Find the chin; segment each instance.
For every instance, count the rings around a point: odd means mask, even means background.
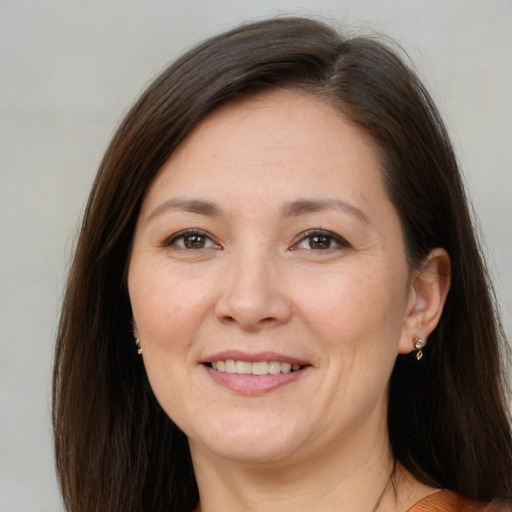
[[[212,454],[219,458],[241,464],[256,465],[272,465],[289,460],[295,452],[294,450],[287,450],[282,446],[276,446],[272,443],[265,444],[261,443],[250,446],[220,446],[206,447]],[[193,449],[191,445],[192,454]]]
[[[245,425],[239,429],[232,425],[227,425],[217,429],[211,429],[203,436],[189,436],[192,455],[195,449],[205,450],[221,458],[241,463],[256,464],[274,463],[287,460],[298,452],[305,443],[304,436],[299,434],[289,427],[278,427],[274,424],[266,426],[266,428],[254,428],[258,426]]]

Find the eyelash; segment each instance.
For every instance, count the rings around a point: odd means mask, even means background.
[[[300,234],[297,241],[293,245],[291,249],[293,250],[302,249],[317,251],[325,251],[336,250],[342,248],[350,248],[351,246],[344,238],[329,231],[316,229],[314,230],[309,230]],[[329,246],[324,248],[314,248],[310,246],[312,242],[315,238],[320,239],[325,239],[329,242]],[[309,247],[300,247],[300,243],[309,241]],[[331,246],[334,241],[335,246]]]
[[[342,248],[350,248],[351,246],[345,239],[329,231],[318,229],[314,229],[301,233],[291,247],[290,250],[294,250],[303,249],[322,252],[336,250]],[[221,246],[215,242],[209,234],[204,231],[196,229],[188,229],[180,232],[173,235],[165,241],[162,245],[166,247],[174,246],[182,250],[195,250],[217,248]],[[186,246],[186,240],[194,237],[199,238],[205,244],[211,243],[211,246],[189,247]],[[311,247],[311,243],[315,239],[324,239],[328,242],[329,246],[324,248],[316,248]],[[300,247],[300,245],[309,240],[309,247]],[[177,243],[180,240],[184,241],[182,246]],[[336,245],[332,246],[333,242]]]
[[[173,235],[169,238],[163,243],[163,247],[167,247],[174,246],[180,249],[185,250],[195,250],[216,248],[220,248],[219,244],[213,241],[212,237],[207,233],[201,230],[193,229],[186,229],[188,230],[181,231]],[[201,238],[206,245],[209,241],[211,244],[211,246],[205,247],[186,247],[186,239],[190,239],[194,237]],[[177,243],[179,240],[183,240],[183,247]]]

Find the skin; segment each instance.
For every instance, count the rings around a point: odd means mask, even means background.
[[[379,511],[404,510],[431,491],[398,466],[395,476],[398,492],[396,496],[388,482],[393,468],[386,425],[388,382],[397,354],[413,351],[412,335],[427,336],[437,324],[449,286],[449,259],[442,249],[433,250],[421,272],[408,267],[399,217],[385,189],[377,153],[369,140],[328,105],[308,95],[287,91],[277,91],[226,105],[201,122],[162,167],[145,195],[135,232],[128,281],[136,336],[140,338],[145,366],[152,387],[162,407],[188,437],[204,511],[231,510],[303,510],[372,511],[382,494]],[[269,351],[302,361],[303,369],[292,382],[262,393],[235,390],[218,383],[204,364],[216,353],[233,350],[250,355]],[[192,229],[200,232],[181,236],[182,231]]]

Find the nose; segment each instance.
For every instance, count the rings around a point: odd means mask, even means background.
[[[258,331],[265,328],[270,328],[287,323],[291,317],[292,311],[290,302],[286,295],[286,286],[279,274],[278,270],[270,258],[258,257],[253,254],[250,258],[241,257],[235,261],[227,262],[227,268],[220,295],[215,307],[216,318],[223,323],[236,325],[247,331]]]

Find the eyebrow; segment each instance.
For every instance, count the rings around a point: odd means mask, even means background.
[[[284,218],[296,217],[312,213],[323,211],[330,209],[336,209],[353,215],[363,222],[368,223],[368,219],[362,210],[344,201],[337,199],[318,200],[312,199],[301,199],[287,203],[282,209],[281,216]],[[148,221],[171,210],[179,210],[206,216],[214,217],[218,217],[222,215],[222,211],[220,207],[213,203],[205,200],[195,199],[189,199],[171,198],[157,206],[149,215],[147,221]]]
[[[213,203],[208,201],[196,199],[188,199],[172,198],[157,206],[149,215],[147,221],[148,221],[170,210],[179,210],[187,212],[200,214],[200,215],[217,217],[221,215],[221,209]]]
[[[285,205],[282,211],[282,217],[296,217],[301,215],[323,211],[330,209],[336,209],[353,215],[363,222],[368,223],[368,218],[362,210],[344,201],[337,199],[317,200],[305,199],[301,199],[289,203]]]

